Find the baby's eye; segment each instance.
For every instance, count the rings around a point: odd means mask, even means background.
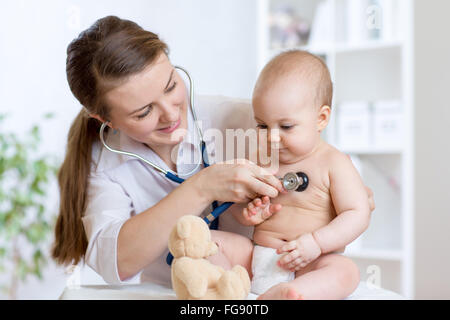
[[[279,127],[284,130],[288,130],[292,128],[294,126],[290,125],[283,125]]]
[[[260,129],[267,129],[267,125],[261,124],[257,124],[257,126],[256,127]]]

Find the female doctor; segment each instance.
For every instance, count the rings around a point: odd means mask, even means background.
[[[67,49],[66,71],[70,89],[83,107],[70,128],[66,155],[58,175],[60,191],[60,208],[55,230],[55,241],[52,251],[53,258],[60,264],[76,263],[83,260],[110,284],[122,283],[138,279],[170,286],[170,268],[165,262],[169,234],[178,218],[186,214],[199,215],[215,200],[242,203],[254,198],[258,194],[274,197],[283,190],[281,183],[274,175],[249,162],[234,164],[217,163],[203,169],[199,168],[182,184],[172,182],[142,161],[105,150],[99,139],[99,130],[102,123],[108,121],[108,131],[104,133],[107,143],[117,149],[134,152],[168,170],[180,173],[193,169],[183,164],[179,156],[174,163],[172,155],[174,147],[178,148],[178,154],[199,152],[195,138],[195,129],[189,107],[187,88],[183,80],[168,59],[168,47],[154,33],[144,30],[133,22],[109,15],[97,21],[70,43]],[[236,264],[244,265],[250,273],[252,243],[248,238],[234,233],[212,230],[212,237],[219,247],[219,253],[211,258],[212,262],[227,268]],[[183,135],[178,128],[190,134]]]

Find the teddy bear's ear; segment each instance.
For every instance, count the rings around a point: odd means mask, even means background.
[[[191,230],[191,221],[188,220],[190,219],[182,219],[185,217],[183,217],[179,219],[177,223],[177,232],[178,236],[182,239],[187,239],[185,238],[189,237]]]
[[[176,258],[177,258],[186,256],[185,247],[184,241],[179,240],[175,242],[175,245],[170,248],[170,250],[175,259]]]

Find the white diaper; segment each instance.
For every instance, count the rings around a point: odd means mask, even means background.
[[[282,282],[288,282],[295,279],[295,272],[291,272],[282,268],[277,265],[277,262],[282,256],[276,253],[276,249],[255,245],[253,252],[252,269],[253,276],[251,286],[251,292],[258,295],[263,293],[273,286]]]

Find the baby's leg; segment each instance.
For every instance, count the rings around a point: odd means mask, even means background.
[[[244,236],[234,233],[223,231],[211,230],[211,238],[218,246],[219,250],[217,254],[209,257],[208,260],[212,263],[220,266],[229,271],[234,265],[241,265],[248,271],[250,278],[252,277],[251,268],[252,253],[253,251],[253,245],[250,239]]]
[[[304,299],[318,300],[319,299],[343,299],[349,296],[355,290],[359,283],[360,277],[358,268],[354,262],[348,258],[337,254],[328,254],[320,257],[304,268],[296,273],[296,279],[288,283],[282,283],[271,288],[257,299],[286,299],[299,293]]]

